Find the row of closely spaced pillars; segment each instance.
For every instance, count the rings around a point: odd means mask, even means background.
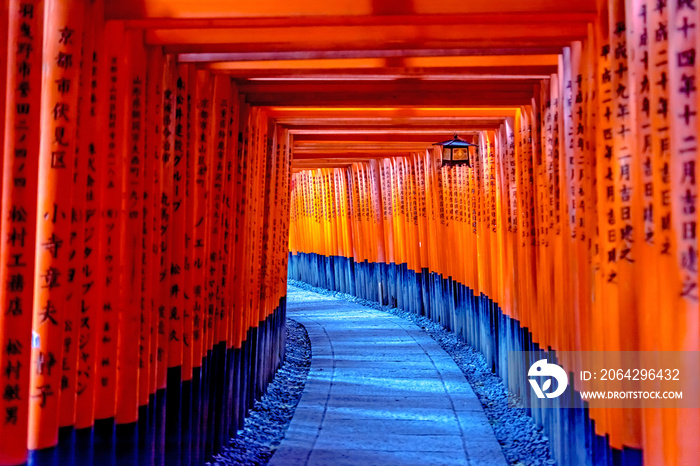
[[[694,363],[685,367],[687,387],[696,385],[700,335],[697,222],[698,90],[698,7],[696,2],[674,1],[610,0],[583,42],[574,42],[561,53],[557,73],[540,81],[529,104],[513,109],[497,130],[475,131],[471,139],[480,147],[470,166],[442,166],[438,150],[303,171],[293,174],[290,277],[426,315],[463,336],[467,342],[479,349],[512,391],[526,400],[534,397],[527,376],[529,366],[541,357],[564,365],[577,392],[559,409],[545,408],[530,400],[531,414],[547,430],[554,456],[560,464],[696,464],[700,461],[698,392],[686,391],[683,408],[628,408],[609,402],[588,404],[578,394],[591,386],[580,380],[581,362],[573,352],[607,351],[606,368],[620,368],[621,351],[684,352]],[[508,357],[510,351],[533,351],[532,359],[516,363]]]
[[[581,365],[568,351],[700,351],[697,218],[698,57],[700,9],[696,0],[504,0],[494,3],[429,0],[282,1],[98,0],[0,0],[0,48],[7,52],[0,66],[0,138],[2,145],[0,229],[0,464],[99,463],[198,464],[232,435],[277,368],[284,352],[285,274],[431,316],[478,348],[515,394],[531,399],[526,363],[514,364],[505,358],[510,350],[527,350],[560,363],[573,375]],[[629,409],[571,400],[574,409],[530,409],[534,418],[548,430],[555,458],[563,464],[698,464],[700,420],[697,407],[678,409]],[[471,167],[440,167],[439,152],[424,150],[432,137],[454,125],[480,147]],[[697,381],[696,370],[683,380]]]
[[[30,455],[37,464],[98,463],[199,464],[231,437],[255,399],[260,397],[283,357],[287,254],[289,164],[288,135],[259,109],[248,106],[230,79],[180,62],[160,48],[144,45],[143,30],[125,29],[122,22],[103,22],[103,1],[59,0],[11,0],[0,5],[0,45],[9,52],[7,62],[1,62],[3,160],[0,259],[1,340],[0,363],[0,465],[23,464]]]

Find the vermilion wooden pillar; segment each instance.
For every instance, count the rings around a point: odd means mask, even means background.
[[[183,339],[184,302],[184,266],[185,248],[184,226],[186,204],[185,191],[186,163],[184,153],[186,141],[186,118],[185,112],[186,85],[179,66],[173,65],[171,73],[170,87],[164,87],[164,112],[168,112],[170,104],[170,114],[163,119],[163,134],[170,133],[169,143],[173,145],[168,149],[164,140],[163,151],[163,162],[167,168],[162,174],[171,187],[168,194],[169,228],[166,239],[170,253],[169,260],[165,263],[169,280],[169,288],[166,307],[168,318],[168,378],[166,392],[166,433],[167,451],[166,462],[177,463],[181,458],[182,390],[182,369],[183,353],[187,348]]]
[[[146,179],[145,200],[148,211],[145,227],[150,229],[150,233],[146,233],[146,247],[149,255],[146,287],[151,299],[150,312],[146,311],[150,318],[150,325],[143,330],[148,333],[149,369],[148,395],[155,395],[159,387],[158,380],[158,349],[159,340],[158,327],[161,321],[159,308],[161,301],[159,284],[160,280],[161,254],[160,241],[161,204],[160,187],[161,178],[160,170],[162,143],[161,139],[162,101],[162,80],[163,58],[162,51],[157,48],[148,48],[147,91],[147,109],[146,122],[147,126],[146,147]],[[155,398],[152,398],[153,407],[155,407]]]
[[[80,286],[80,302],[78,338],[78,372],[76,386],[75,415],[75,429],[87,429],[93,426],[95,409],[94,396],[96,385],[96,357],[98,334],[98,320],[100,313],[102,279],[100,274],[101,252],[100,228],[102,216],[101,212],[104,169],[104,161],[100,128],[104,119],[102,109],[107,104],[105,94],[106,84],[102,72],[106,65],[103,51],[104,25],[102,21],[92,21],[88,18],[101,18],[103,2],[97,1],[86,10],[83,63],[85,73],[87,79],[81,92],[81,118],[78,133],[78,161],[82,162],[82,156],[86,157],[87,168],[83,175],[80,162],[77,170],[85,186],[84,211],[84,230],[82,260],[82,265],[78,274]]]
[[[180,264],[179,291],[182,296],[182,396],[181,465],[190,465],[192,450],[192,406],[193,358],[194,345],[193,338],[193,308],[194,298],[192,292],[192,252],[193,248],[192,227],[194,219],[194,184],[192,166],[195,145],[194,130],[194,103],[196,78],[191,65],[179,64],[177,69],[178,75],[176,102],[175,150],[180,159],[176,159],[175,178],[177,193],[181,201],[182,212],[175,212],[180,222],[175,233],[176,238],[182,238],[182,250],[178,257]]]
[[[157,409],[162,403],[162,397],[157,397],[157,355],[160,294],[159,286],[161,253],[159,244],[160,234],[160,158],[162,142],[160,133],[162,114],[162,79],[163,57],[162,50],[154,46],[146,49],[147,63],[145,90],[145,133],[143,203],[144,209],[143,234],[141,248],[143,275],[142,283],[144,296],[140,333],[140,339],[139,410],[139,460],[143,463],[152,465],[155,460],[156,427],[163,417],[157,415]]]
[[[79,2],[49,1],[46,6],[46,33],[44,39],[43,59],[40,154],[38,175],[40,179],[37,209],[37,231],[33,329],[32,368],[30,383],[30,396],[29,449],[34,450],[55,446],[58,440],[58,420],[62,372],[59,368],[63,358],[63,335],[67,314],[71,325],[73,312],[66,309],[68,282],[74,278],[69,275],[72,194],[80,70],[83,4]]]
[[[208,157],[209,153],[209,128],[212,121],[211,114],[211,82],[209,74],[205,69],[193,72],[194,83],[193,108],[195,113],[193,154],[190,161],[193,183],[192,191],[193,201],[193,220],[190,225],[192,238],[192,329],[193,355],[193,410],[192,463],[202,460],[203,454],[201,443],[204,437],[202,426],[204,408],[205,372],[204,357],[206,356],[205,337],[206,316],[205,311],[205,268],[208,218],[207,200],[207,177],[210,165]]]
[[[224,187],[223,250],[224,255],[221,280],[222,292],[222,308],[226,315],[226,370],[227,378],[225,392],[225,401],[222,434],[224,441],[236,435],[238,428],[236,412],[236,386],[240,369],[237,364],[239,353],[234,346],[234,332],[235,304],[233,300],[234,289],[232,280],[236,249],[235,238],[235,226],[237,222],[236,209],[237,200],[236,196],[238,157],[240,153],[240,142],[238,137],[240,122],[240,110],[239,97],[236,85],[230,81],[229,117],[226,127],[228,143],[226,153],[226,171]]]
[[[207,338],[207,347],[211,355],[211,369],[209,380],[210,385],[209,390],[208,439],[205,452],[207,456],[221,447],[222,387],[224,383],[225,359],[225,345],[221,345],[226,330],[225,325],[221,325],[223,319],[221,277],[224,263],[222,246],[224,209],[223,205],[226,156],[228,137],[228,124],[231,94],[230,80],[227,76],[215,75],[213,81],[212,123],[210,128],[211,162],[208,178],[210,210],[209,240],[207,250],[207,268],[205,288],[206,292]]]
[[[694,6],[681,3],[669,5],[669,26],[674,27],[678,33],[670,36],[669,56],[676,59],[669,61],[669,106],[672,125],[670,147],[672,155],[671,186],[673,226],[676,232],[676,263],[680,282],[678,303],[672,308],[678,312],[676,349],[682,351],[700,351],[700,290],[698,262],[698,221],[700,217],[697,207],[698,186],[696,178],[698,174],[698,138],[700,123],[697,117],[700,99],[690,82],[696,83],[700,74],[700,62],[697,58],[700,35],[696,29],[689,26],[700,23],[700,11]],[[700,430],[700,406],[690,409],[678,409],[674,428],[678,440],[675,458],[680,464],[694,462],[700,455],[700,445],[691,433]]]
[[[140,342],[135,345],[135,334],[140,336],[144,299],[142,287],[143,255],[138,253],[144,239],[144,181],[146,118],[146,53],[143,43],[143,35],[140,30],[126,31],[126,59],[122,66],[126,67],[126,75],[125,93],[117,97],[124,100],[125,142],[122,148],[122,200],[121,209],[122,215],[121,250],[125,252],[121,261],[121,290],[123,297],[120,311],[117,362],[118,360],[117,409],[115,421],[119,424],[134,424],[138,418],[139,394],[139,379],[148,375],[140,370],[145,351]]]
[[[95,395],[95,419],[104,421],[105,432],[109,432],[116,410],[117,367],[119,316],[123,296],[120,291],[120,247],[122,199],[122,160],[125,141],[123,137],[125,102],[119,97],[124,95],[126,87],[126,70],[123,62],[120,46],[124,39],[123,25],[116,23],[107,23],[105,30],[105,49],[103,53],[104,67],[100,68],[98,78],[104,81],[103,92],[97,111],[101,114],[97,130],[102,135],[97,147],[98,155],[104,158],[104,177],[102,187],[101,220],[99,232],[100,240],[100,260],[98,272],[100,278],[97,284],[99,291],[98,307]]]
[[[142,102],[144,145],[142,157],[142,180],[141,195],[143,200],[142,207],[142,218],[140,243],[136,251],[139,256],[141,272],[141,318],[139,336],[139,404],[141,411],[138,420],[143,421],[142,416],[148,417],[147,410],[152,390],[152,376],[155,360],[151,347],[153,339],[153,329],[155,298],[153,289],[154,261],[153,245],[154,227],[154,215],[153,196],[155,158],[152,135],[154,131],[148,117],[153,118],[155,111],[151,92],[153,88],[151,71],[153,66],[148,59],[150,55],[147,51],[147,71],[143,87],[144,91]]]
[[[82,51],[80,61],[80,69],[76,123],[76,138],[71,209],[71,229],[69,245],[69,278],[66,293],[66,312],[63,340],[62,374],[60,403],[59,426],[69,433],[75,424],[78,389],[78,379],[82,342],[80,338],[86,317],[85,299],[92,287],[89,283],[94,280],[93,271],[88,264],[93,255],[90,240],[97,239],[92,235],[86,234],[91,223],[96,220],[93,209],[87,210],[88,205],[94,202],[94,196],[88,200],[88,193],[92,194],[95,168],[94,152],[89,145],[95,133],[88,128],[94,128],[91,112],[95,105],[91,98],[92,90],[92,69],[95,25],[89,21],[98,4],[85,5],[83,17]]]
[[[235,220],[232,226],[233,233],[232,242],[232,255],[233,259],[230,284],[232,296],[233,332],[233,347],[237,352],[237,363],[238,371],[234,385],[234,395],[236,406],[234,413],[235,417],[234,424],[241,425],[246,409],[246,393],[244,389],[248,367],[243,346],[248,328],[248,306],[244,299],[245,281],[243,280],[247,255],[246,245],[248,218],[245,214],[248,208],[247,184],[249,169],[247,136],[249,112],[241,97],[235,102],[238,107],[238,123],[235,136],[238,142],[236,151],[237,159],[234,168],[237,182],[234,186],[234,193],[235,203],[232,209]]]
[[[158,319],[157,336],[158,340],[157,355],[157,391],[156,409],[158,418],[156,424],[156,464],[167,464],[166,459],[174,462],[179,424],[179,387],[181,379],[178,363],[181,359],[180,337],[177,333],[179,316],[179,310],[174,309],[172,264],[173,252],[173,214],[174,210],[173,195],[174,138],[175,116],[176,70],[174,56],[166,54],[163,60],[162,73],[161,116],[159,129],[160,135],[160,158],[157,162],[160,182],[156,202],[160,224],[154,238],[160,252],[160,261],[158,265],[158,298],[157,305]]]
[[[3,382],[2,392],[8,395],[3,398],[2,411],[4,422],[0,423],[0,436],[4,439],[0,452],[0,464],[11,465],[25,463],[27,456],[27,433],[30,389],[31,339],[35,248],[37,214],[36,210],[39,155],[42,73],[43,1],[9,1],[7,5],[9,14],[7,49],[7,92],[5,98],[2,205],[1,228],[4,239],[0,244],[0,297],[4,312],[0,313],[0,326],[4,351],[0,354],[0,362],[3,367],[12,367],[11,378]]]

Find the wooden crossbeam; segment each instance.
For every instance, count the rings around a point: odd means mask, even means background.
[[[159,17],[147,15],[139,15],[138,11],[119,16],[114,5],[110,5],[104,14],[108,19],[123,20],[127,28],[158,29],[203,29],[214,28],[279,27],[292,22],[297,26],[351,26],[372,25],[376,26],[405,25],[447,24],[467,26],[471,24],[489,23],[495,25],[534,24],[546,27],[554,23],[588,23],[596,20],[596,13],[592,11],[586,12],[578,12],[559,10],[520,12],[501,12],[496,15],[496,8],[492,12],[462,14],[451,12],[400,14],[352,14],[348,11],[344,14],[298,15],[294,16],[276,15],[259,15],[235,16],[235,11],[228,15],[225,11],[213,16],[191,15],[169,16]],[[152,4],[154,0],[145,0]]]
[[[562,3],[558,0],[503,0],[495,4],[457,0],[361,0],[330,2],[323,0],[237,0],[124,0],[106,3],[106,18],[124,20],[127,29],[143,29],[146,43],[164,47],[167,52],[178,54],[179,61],[195,63],[234,78],[241,96],[251,105],[263,107],[271,118],[291,131],[293,152],[298,161],[307,158],[329,164],[347,163],[347,160],[423,150],[437,140],[447,139],[455,132],[468,136],[476,131],[496,129],[518,107],[530,104],[541,80],[556,72],[562,47],[587,35],[589,24],[597,18],[598,0]]]
[[[240,84],[239,89],[245,95],[248,102],[254,105],[263,105],[312,106],[316,105],[335,106],[349,105],[358,106],[394,106],[398,105],[415,106],[455,107],[474,106],[516,106],[528,104],[534,94],[534,82],[526,81],[469,81],[457,83],[452,81],[427,81],[416,79],[382,82],[338,82],[312,83],[289,81],[269,82],[249,81]]]
[[[562,46],[585,37],[587,33],[587,25],[583,23],[557,23],[544,27],[534,24],[519,25],[511,24],[498,27],[491,23],[471,24],[464,27],[447,27],[443,24],[422,25],[298,26],[291,24],[279,27],[211,28],[201,29],[147,29],[146,40],[148,44],[170,46],[168,50],[184,53],[211,51],[223,52],[252,51],[251,44],[259,51],[328,50],[341,50],[350,48],[371,50],[376,49],[416,47],[439,48],[477,48],[512,47],[515,43],[520,48],[548,46]]]
[[[336,134],[392,133],[397,134],[451,134],[455,132],[464,133],[471,131],[496,129],[503,122],[505,117],[515,114],[515,108],[412,108],[408,107],[378,108],[370,107],[366,108],[268,107],[265,111],[279,123],[289,128],[292,134],[315,133],[322,132]]]
[[[307,70],[338,69],[342,70],[376,68],[386,68],[397,59],[401,60],[402,65],[406,67],[430,70],[432,68],[493,68],[504,69],[537,66],[557,67],[558,55],[533,55],[529,56],[517,55],[461,56],[448,56],[388,57],[321,58],[307,59],[246,60],[237,61],[229,60],[216,60],[210,65],[210,69],[235,71],[287,69]],[[194,55],[195,60],[188,61],[202,61],[198,56]],[[191,57],[187,53],[180,56]]]
[[[494,51],[488,54],[473,48],[458,48],[453,46],[448,48],[398,48],[394,47],[385,49],[357,49],[350,48],[342,50],[306,50],[267,52],[262,51],[240,52],[218,52],[210,51],[195,53],[180,53],[177,61],[184,62],[203,63],[226,62],[261,62],[283,60],[289,61],[304,60],[346,59],[365,58],[384,58],[389,59],[404,58],[459,57],[460,59],[481,58],[488,60],[484,66],[491,66],[495,64],[507,65],[509,63],[493,63],[493,58],[507,57],[514,61],[523,56],[523,52],[511,55]],[[556,57],[562,50],[556,50],[553,54],[539,53],[535,51],[525,54],[525,58],[530,58],[534,60],[525,64],[534,64],[543,65],[552,63],[542,61],[539,57]]]
[[[444,118],[439,120],[429,119],[408,119],[395,117],[363,119],[362,117],[341,119],[337,118],[329,121],[319,117],[315,118],[278,118],[278,122],[291,129],[296,128],[326,128],[340,131],[352,128],[364,128],[369,125],[375,128],[379,127],[388,130],[396,130],[425,129],[448,133],[494,129],[502,123],[503,119],[489,119],[469,120],[461,118]]]
[[[368,153],[384,152],[395,150],[421,150],[430,145],[433,141],[415,142],[417,141],[376,141],[367,143],[355,141],[329,141],[319,142],[295,141],[294,148],[295,153],[341,153],[344,151],[362,151]]]
[[[369,132],[342,133],[338,132],[312,133],[294,133],[293,136],[295,147],[305,144],[323,142],[343,143],[354,142],[361,142],[369,144],[377,142],[391,142],[432,143],[452,136],[452,134],[443,132],[400,133],[392,131],[383,133]]]
[[[493,56],[465,56],[461,57],[447,56],[395,57],[385,58],[375,57],[308,59],[290,59],[247,61],[220,61],[209,64],[209,68],[216,73],[225,73],[233,77],[250,79],[273,78],[282,80],[286,77],[293,79],[310,79],[322,81],[338,79],[349,80],[386,80],[417,77],[429,77],[429,79],[460,81],[466,79],[485,79],[496,80],[545,78],[557,71],[558,55],[495,55]],[[196,54],[182,54],[187,57],[194,56],[193,61],[201,61]]]
[[[479,67],[459,68],[455,67],[435,68],[414,68],[385,66],[374,68],[334,68],[322,69],[312,68],[300,69],[292,67],[287,68],[253,69],[230,69],[212,68],[211,71],[216,74],[224,74],[237,79],[247,79],[263,81],[284,80],[292,80],[322,82],[335,80],[350,81],[387,81],[420,77],[426,80],[442,80],[463,81],[485,79],[494,80],[545,79],[557,71],[555,66],[523,66],[518,68],[508,67]]]
[[[270,51],[258,50],[226,52],[217,51],[217,47],[214,43],[211,47],[196,47],[199,51],[178,53],[178,60],[184,62],[204,63],[223,62],[295,60],[343,59],[364,58],[388,58],[431,57],[435,56],[442,57],[452,56],[463,57],[514,56],[547,56],[561,54],[561,48],[551,45],[537,47],[521,48],[514,44],[501,48],[490,47],[486,49],[473,47],[460,48],[453,45],[445,48],[438,48],[433,45],[429,48],[421,47],[396,47],[355,49],[351,47],[340,50],[284,50]],[[167,51],[170,46],[165,46]]]
[[[517,107],[502,108],[490,107],[469,108],[465,107],[422,107],[418,106],[408,107],[363,107],[341,106],[330,107],[308,106],[303,107],[295,106],[270,106],[265,109],[268,115],[279,120],[285,118],[289,119],[298,118],[322,118],[327,121],[339,118],[366,118],[367,124],[374,123],[371,119],[378,118],[411,119],[427,119],[433,121],[437,121],[441,118],[457,119],[484,118],[501,118],[515,115]]]
[[[533,92],[501,92],[484,93],[462,92],[453,93],[449,92],[395,92],[389,94],[377,91],[372,92],[348,94],[339,94],[308,92],[302,93],[274,93],[270,92],[245,94],[247,102],[256,105],[264,106],[273,105],[290,105],[301,106],[330,105],[381,106],[392,107],[399,105],[410,106],[414,105],[444,107],[449,105],[460,106],[464,105],[490,107],[496,106],[509,107],[516,105],[526,105],[530,103]]]
[[[526,2],[518,0],[500,0],[496,2],[478,2],[458,0],[414,0],[408,4],[401,0],[384,0],[381,4],[372,0],[335,1],[319,0],[238,0],[234,2],[227,0],[122,0],[105,2],[105,16],[109,19],[121,19],[139,21],[203,20],[250,19],[254,18],[278,20],[282,18],[292,18],[296,19],[311,18],[355,17],[362,18],[378,13],[377,17],[387,16],[440,15],[447,20],[455,15],[475,16],[480,15],[491,18],[495,22],[509,20],[508,16],[537,17],[539,13],[550,19],[557,17],[571,17],[588,18],[597,11],[597,2],[593,0],[583,0],[575,2],[562,2],[558,0],[533,0]]]
[[[357,137],[361,138],[372,137],[376,135],[388,135],[394,137],[402,137],[408,135],[425,135],[431,137],[436,136],[441,137],[446,134],[450,135],[454,133],[465,134],[473,134],[476,130],[472,127],[450,127],[446,126],[422,127],[403,127],[395,126],[386,128],[373,126],[352,126],[348,127],[338,126],[330,126],[326,127],[318,126],[292,126],[289,130],[290,134],[296,139],[306,136],[314,137],[319,136],[325,136],[337,139],[351,137]]]
[[[439,90],[447,92],[453,91],[458,92],[501,92],[505,93],[516,92],[532,92],[536,80],[496,82],[488,80],[476,80],[465,83],[456,83],[450,80],[440,81],[428,81],[415,78],[403,80],[371,83],[362,82],[352,83],[331,81],[323,83],[309,83],[290,80],[285,80],[268,82],[264,81],[245,81],[240,83],[239,91],[245,93],[260,93],[264,92],[285,93],[294,93],[314,91],[321,93],[346,93],[376,91],[383,92],[433,92]]]
[[[344,164],[367,161],[381,157],[385,157],[387,155],[367,154],[361,154],[359,153],[352,156],[341,156],[330,154],[325,156],[313,157],[305,157],[298,155],[294,155],[292,162],[293,163],[298,166],[304,165],[309,166],[313,166],[321,163],[336,164]],[[403,153],[397,153],[391,156],[401,157],[410,155],[410,151]]]

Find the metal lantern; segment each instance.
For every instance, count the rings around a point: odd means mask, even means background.
[[[472,167],[470,149],[472,147],[477,147],[477,145],[468,142],[462,139],[455,134],[453,139],[439,143],[435,143],[432,145],[439,145],[443,147],[442,160],[443,165],[454,165],[465,164],[469,167]]]

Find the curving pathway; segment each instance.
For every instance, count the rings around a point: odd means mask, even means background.
[[[291,286],[288,291],[287,315],[305,326],[312,345],[312,363],[303,394],[286,435],[268,464],[281,466],[304,465],[421,465],[432,464],[490,466],[507,464],[478,399],[455,363],[441,347],[416,325],[391,314]]]

